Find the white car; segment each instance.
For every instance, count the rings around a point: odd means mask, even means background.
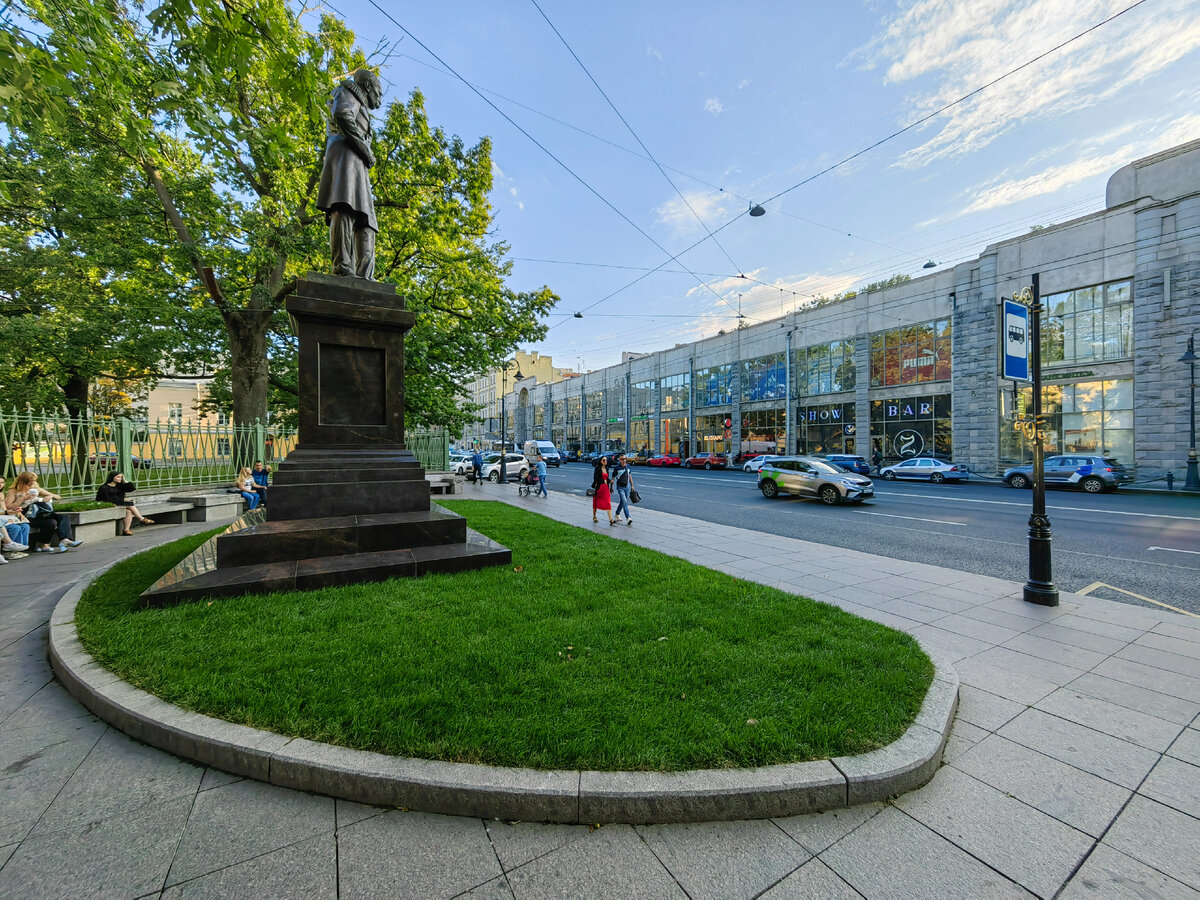
[[[520,453],[509,452],[505,456],[506,475],[508,480],[520,479],[525,477],[529,470],[529,464],[525,456]],[[500,457],[498,453],[485,455],[482,470],[483,478],[496,484],[500,481]]]
[[[907,479],[927,480],[934,483],[970,480],[967,466],[928,457],[914,457],[895,465],[883,467],[880,471],[880,477],[886,480]]]
[[[777,455],[759,455],[747,461],[743,466],[744,472],[759,472],[764,464],[772,460],[779,458]]]

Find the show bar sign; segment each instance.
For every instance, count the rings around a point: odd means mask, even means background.
[[[1002,377],[1019,381],[1027,381],[1031,380],[1029,360],[1029,308],[1022,303],[1009,299],[1004,299],[1001,342],[1004,347]]]

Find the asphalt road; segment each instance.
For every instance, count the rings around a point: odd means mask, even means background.
[[[1028,578],[1028,524],[1032,494],[995,483],[942,484],[885,482],[876,478],[876,499],[861,504],[827,507],[815,501],[790,498],[767,500],[756,489],[756,476],[739,471],[660,469],[637,466],[635,480],[648,508],[900,559],[911,560],[1022,582]],[[1051,520],[1053,579],[1060,590],[1086,593],[1143,606],[1168,606],[1200,616],[1200,497],[1179,494],[1127,492],[1091,495],[1078,490],[1047,490],[1047,511]],[[593,472],[589,464],[570,463],[549,471],[549,489],[579,493],[582,503]],[[581,523],[591,512],[581,507]]]

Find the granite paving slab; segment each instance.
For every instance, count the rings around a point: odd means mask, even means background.
[[[421,900],[457,896],[492,881],[503,874],[482,821],[471,818],[402,811],[392,811],[359,822],[338,831],[339,893],[342,898],[376,897]]]
[[[687,894],[630,825],[607,825],[597,829],[582,839],[574,841],[555,852],[538,858],[508,873],[508,882],[517,900],[564,900],[568,898],[609,898],[623,900],[636,897],[640,900],[686,900]]]
[[[1200,730],[1188,728],[1182,731],[1175,741],[1167,751],[1167,755],[1200,767]]]
[[[886,808],[883,803],[876,802],[851,807],[806,815],[773,819],[773,823],[812,854],[819,854]]]
[[[1147,798],[1135,795],[1119,817],[1103,840],[1103,844],[1136,859],[1197,891],[1200,891],[1200,854],[1195,851],[1200,845],[1200,820]]]
[[[1143,795],[1200,820],[1200,767],[1165,755],[1157,763],[1138,790],[1139,794]]]
[[[883,900],[911,900],[916,897],[974,898],[1030,898],[1029,892],[898,809],[889,807],[817,857],[863,896]]]
[[[989,735],[953,761],[954,767],[1077,829],[1097,838],[1102,835],[1132,794],[1132,790],[1117,785],[1039,752],[996,735]]]
[[[936,781],[895,801],[897,807],[970,854],[1040,896],[1051,897],[1068,879],[1090,850],[1093,842],[1089,836],[952,767],[947,767]]]
[[[1099,845],[1059,895],[1060,900],[1109,900],[1113,898],[1126,898],[1130,900],[1194,900],[1197,892],[1135,859],[1104,845]]]
[[[1159,752],[1166,749],[1182,729],[1181,725],[1073,690],[1073,683],[1040,700],[1034,708]]]
[[[333,832],[317,836],[173,886],[162,892],[160,900],[224,900],[231,897],[246,897],[313,898],[338,896],[337,849]]]
[[[863,897],[820,860],[814,859],[786,877],[760,896],[764,900],[856,900]]]
[[[321,797],[280,789],[252,780],[245,780],[196,794],[186,828],[175,851],[166,886],[178,884],[234,865],[335,829],[334,802],[331,798]]]
[[[489,839],[503,869],[508,871],[554,851],[589,834],[590,827],[586,825],[516,822],[488,820],[485,824]]]
[[[727,829],[716,823],[693,823],[672,825],[638,826],[636,830],[645,843],[692,900],[727,898],[753,898],[812,858],[812,854],[769,820],[746,822],[738,829]]]
[[[1200,714],[1200,703],[1126,682],[1122,680],[1094,673],[1087,673],[1066,686],[1071,690],[1135,711],[1180,725],[1187,725]]]

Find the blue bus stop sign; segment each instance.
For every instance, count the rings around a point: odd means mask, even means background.
[[[1003,303],[1003,313],[1001,343],[1004,349],[1002,377],[1022,381],[1030,381],[1029,346],[1029,307],[1013,300],[1005,299]]]

